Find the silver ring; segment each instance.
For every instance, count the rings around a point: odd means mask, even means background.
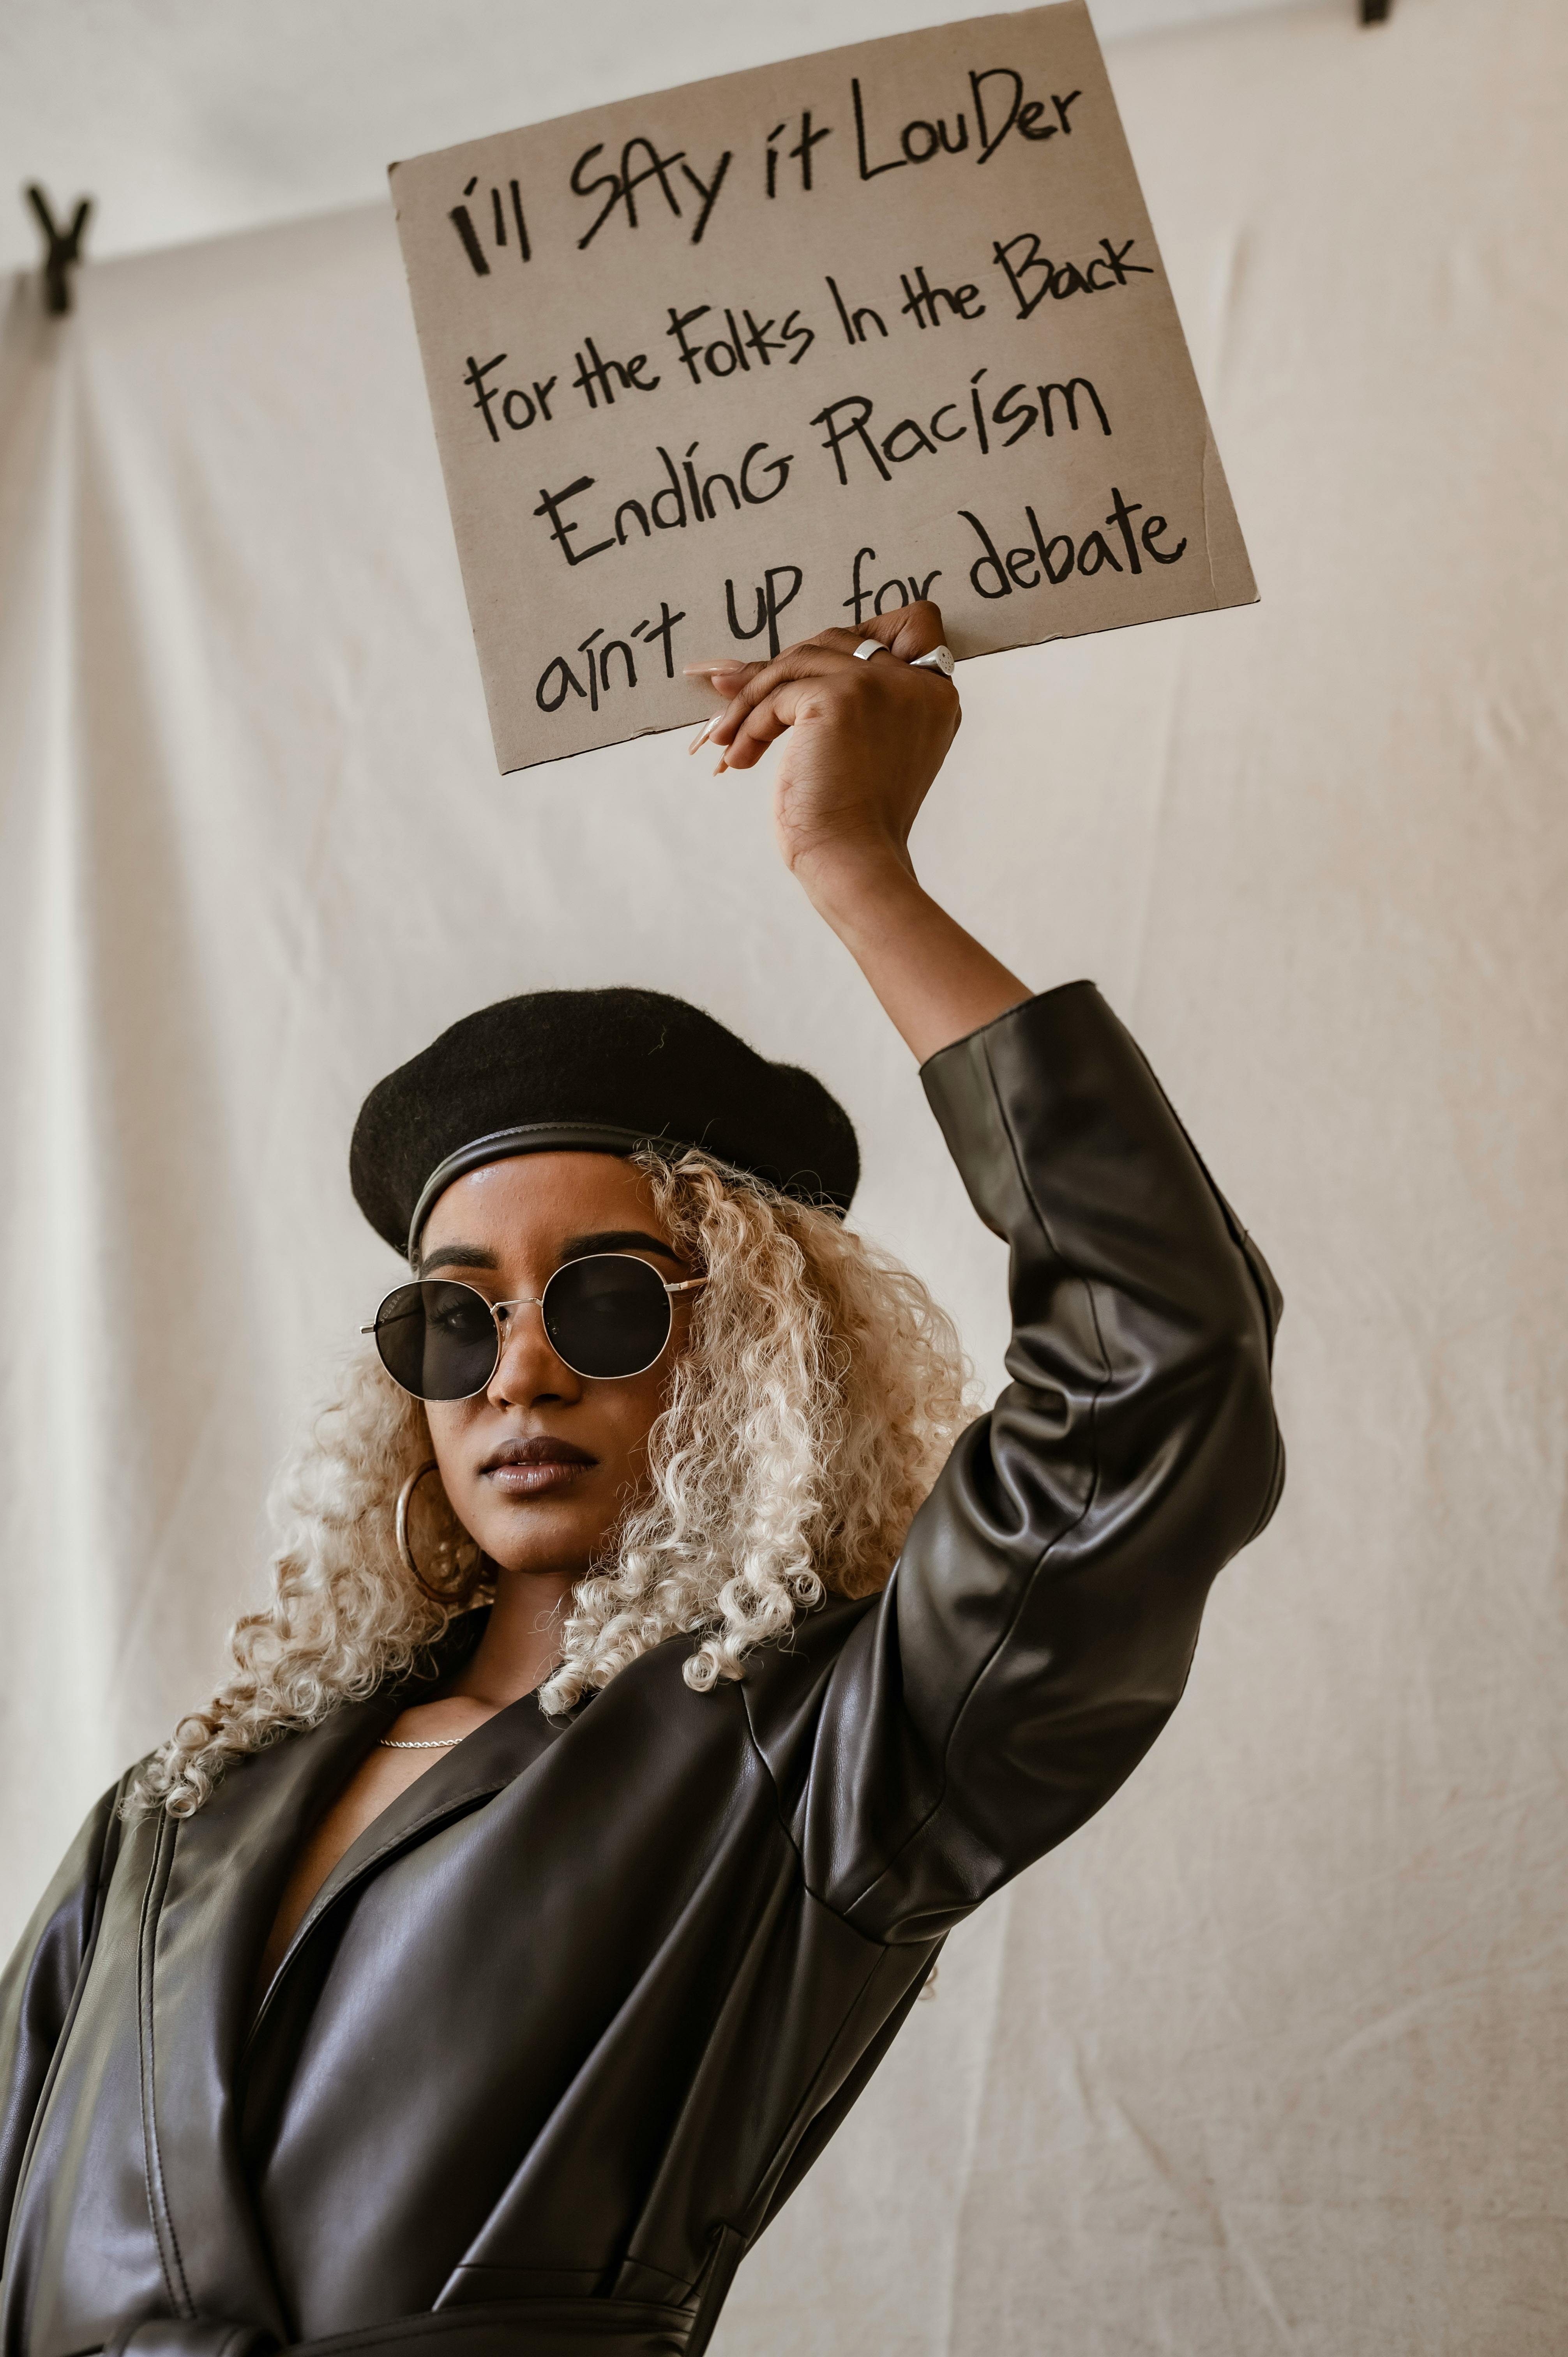
[[[891,652],[881,641],[868,639],[861,641],[853,651],[854,658],[865,661],[880,652]]]
[[[928,668],[937,672],[950,680],[954,676],[955,662],[951,651],[944,642],[912,662],[909,668]]]

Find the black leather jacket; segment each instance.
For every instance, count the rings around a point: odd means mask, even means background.
[[[1211,1577],[1268,1520],[1283,1480],[1268,1370],[1278,1297],[1131,1039],[1088,984],[1030,1000],[928,1064],[927,1092],[981,1217],[1012,1245],[1010,1385],[959,1443],[880,1598],[832,1602],[734,1684],[699,1696],[681,1678],[689,1639],[651,1651],[560,1724],[521,1699],[447,1753],[360,1837],[315,1899],[252,2027],[247,2017],[257,1959],[303,1835],[410,1695],[389,1688],[233,1769],[197,1816],[121,1822],[118,1788],[90,1816],[9,1968],[0,2007],[0,2220],[8,2216],[1,2357],[68,2357],[111,2343],[173,2357],[324,2338],[341,2349],[487,2357],[699,2350],[736,2264],[820,2151],[887,2049],[951,1926],[1101,1806],[1151,1745],[1182,1693]]]

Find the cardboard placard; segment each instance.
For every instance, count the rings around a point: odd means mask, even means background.
[[[684,661],[764,654],[794,639],[932,595],[958,656],[1253,601],[1249,562],[1086,6],[1069,3],[895,37],[639,98],[431,154],[391,167],[397,220],[498,758],[503,772],[703,716],[709,706],[681,676]]]

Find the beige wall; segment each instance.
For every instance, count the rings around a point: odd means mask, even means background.
[[[1546,2357],[1568,2341],[1561,2134],[1568,2077],[1563,2000],[1564,735],[1568,17],[1554,0],[1402,0],[1387,31],[1362,37],[1336,5],[1124,46],[1112,63],[1264,596],[1260,608],[988,660],[962,674],[968,725],[916,846],[930,884],[1037,984],[1092,972],[1135,1029],[1286,1288],[1279,1380],[1293,1477],[1274,1528],[1219,1584],[1185,1707],[1145,1768],[1098,1822],[968,1927],[852,2124],[741,2276],[721,2356]],[[88,1799],[205,1685],[225,1622],[259,1583],[261,1492],[301,1406],[392,1265],[348,1200],[344,1144],[366,1083],[467,1006],[532,984],[643,980],[703,999],[766,1048],[812,1061],[857,1111],[869,1165],[862,1215],[939,1285],[992,1374],[1002,1340],[1000,1251],[975,1228],[899,1046],[772,858],[760,790],[693,778],[677,737],[502,781],[495,778],[389,216],[378,209],[97,269],[63,333],[16,288],[0,339],[0,939],[6,1235],[4,1743],[8,1931]]]

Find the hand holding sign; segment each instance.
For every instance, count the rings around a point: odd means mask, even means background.
[[[611,106],[393,167],[393,196],[499,764],[509,770],[695,717],[685,665],[717,644],[744,661],[775,659],[791,636],[833,625],[862,634],[879,617],[940,596],[959,655],[1252,600],[1252,576],[1082,0],[900,37]]]
[[[914,667],[915,660],[943,643],[942,615],[928,601],[872,620],[861,633],[830,628],[766,662],[692,667],[730,701],[706,734],[722,749],[720,769],[751,769],[778,737],[789,734],[773,779],[775,828],[783,860],[816,902],[846,865],[888,861],[910,870],[908,842],[915,819],[960,726],[960,698],[941,673]],[[885,652],[865,662],[855,650],[879,642]]]
[[[772,778],[774,820],[780,853],[816,909],[851,952],[913,1052],[921,1061],[1028,996],[1027,987],[920,888],[908,850],[910,831],[961,723],[958,695],[947,675],[922,667],[920,658],[943,643],[943,618],[935,604],[924,602],[875,619],[865,634],[832,629],[764,663],[693,665],[690,673],[731,700],[703,737],[725,746],[720,770],[754,766],[776,737],[787,737]]]

